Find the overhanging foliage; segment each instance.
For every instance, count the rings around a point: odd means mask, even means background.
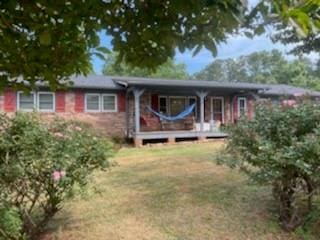
[[[192,49],[195,54],[204,47],[210,50],[215,57],[217,53],[217,45],[226,40],[228,36],[236,33],[240,27],[245,25],[255,30],[255,35],[263,32],[266,25],[281,23],[281,27],[285,28],[289,25],[296,27],[301,35],[307,35],[319,27],[319,19],[313,17],[317,8],[320,4],[317,0],[293,1],[284,0],[278,1],[273,0],[263,1],[248,15],[245,22],[246,6],[243,0],[222,0],[210,1],[204,0],[194,1],[190,0],[182,1],[142,1],[138,0],[122,1],[117,0],[51,1],[46,0],[26,1],[9,0],[0,2],[0,74],[0,87],[11,86],[19,88],[25,87],[27,82],[33,86],[36,81],[44,81],[53,89],[59,87],[62,81],[67,79],[71,74],[86,74],[91,70],[90,58],[92,54],[102,57],[108,50],[100,46],[98,32],[104,30],[112,39],[113,50],[119,52],[118,59],[138,67],[146,67],[152,69],[173,57],[177,47],[182,52],[187,49]],[[272,22],[268,17],[272,15]]]

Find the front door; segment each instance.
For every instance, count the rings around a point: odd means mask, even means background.
[[[213,119],[215,123],[224,123],[224,110],[223,112],[224,106],[224,98],[222,97],[213,97],[212,100],[211,108],[212,118]]]

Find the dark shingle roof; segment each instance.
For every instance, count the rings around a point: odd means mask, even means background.
[[[177,87],[192,88],[196,87],[201,88],[210,88],[233,89],[256,90],[261,90],[265,87],[260,84],[247,83],[235,82],[219,82],[215,81],[193,80],[182,80],[160,79],[151,78],[129,77],[111,77],[114,81],[125,86],[132,86],[165,87],[163,86],[170,87]]]
[[[263,84],[267,90],[261,91],[259,93],[260,95],[265,96],[280,96],[278,95],[285,96],[304,95],[309,95],[315,97],[320,97],[320,92],[315,91],[298,87],[288,85],[280,84]]]
[[[74,76],[70,77],[71,82],[73,82],[73,86],[72,87],[76,88],[95,89],[103,89],[118,90],[123,89],[123,87],[113,81],[111,77],[107,76],[99,75],[89,75],[87,76]]]
[[[208,88],[233,89],[236,90],[255,90],[259,91],[259,95],[266,96],[283,95],[292,96],[298,94],[302,95],[307,94],[316,97],[320,97],[320,92],[318,92],[298,87],[280,84],[260,84],[236,82],[221,82],[213,81],[191,80],[182,80],[160,79],[151,78],[131,77],[119,77],[99,75],[89,75],[87,76],[74,76],[69,79],[73,82],[73,88],[97,89],[101,89],[120,90],[130,86],[151,87],[155,88],[160,87],[203,88],[203,89]]]

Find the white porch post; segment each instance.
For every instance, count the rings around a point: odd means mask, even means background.
[[[145,89],[133,89],[134,98],[135,110],[135,132],[138,133],[140,132],[140,96],[143,94],[144,90]]]
[[[208,92],[204,91],[197,91],[196,93],[197,95],[200,99],[200,131],[203,132],[204,130],[204,100],[205,98],[208,94]]]

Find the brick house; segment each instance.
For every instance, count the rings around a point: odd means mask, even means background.
[[[219,130],[219,125],[236,122],[241,115],[246,115],[251,119],[254,115],[253,103],[257,98],[269,98],[275,102],[282,98],[292,98],[295,94],[308,95],[313,98],[320,98],[320,93],[286,85],[276,85],[241,83],[234,82],[230,83],[209,81],[173,80],[126,77],[114,77],[90,75],[86,77],[80,76],[70,78],[74,85],[65,91],[50,92],[47,88],[40,86],[28,95],[8,89],[0,97],[0,110],[7,113],[12,113],[18,111],[39,111],[46,117],[58,116],[68,119],[75,119],[92,124],[95,128],[109,136],[114,136],[134,139],[136,145],[142,144],[143,140],[162,139],[173,141],[181,139],[194,138],[202,139],[206,138],[223,137],[227,135]],[[192,104],[196,104],[191,114],[179,121],[164,121],[150,112],[149,108],[164,115],[175,116]]]

